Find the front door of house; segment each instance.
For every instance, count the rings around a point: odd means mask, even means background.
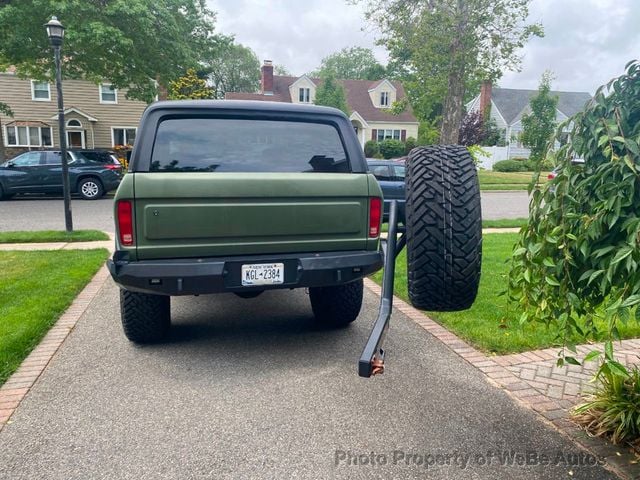
[[[67,131],[67,135],[68,145],[69,148],[85,148],[84,131]]]

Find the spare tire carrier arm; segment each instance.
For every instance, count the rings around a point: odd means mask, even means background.
[[[362,377],[370,377],[384,372],[384,365],[385,353],[382,347],[388,329],[392,311],[394,288],[395,259],[402,250],[406,243],[404,231],[402,237],[397,241],[397,234],[400,229],[398,225],[398,208],[397,203],[394,199],[390,204],[389,213],[388,232],[384,260],[384,265],[381,297],[378,315],[358,363],[358,374]]]

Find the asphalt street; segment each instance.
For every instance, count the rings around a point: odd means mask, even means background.
[[[36,196],[22,196],[10,200],[0,201],[0,231],[23,230],[64,230],[64,224],[63,203],[61,198]],[[88,201],[77,199],[72,199],[72,214],[75,229],[96,229],[114,233],[113,210],[113,199],[108,197],[93,201]],[[512,192],[482,192],[482,213],[484,219],[495,219],[528,217],[528,198],[526,192],[516,191]]]
[[[124,338],[119,323],[117,288],[109,279],[0,436],[0,478],[15,479],[162,479],[280,479],[369,478],[510,479],[609,479],[615,476],[581,456],[582,451],[516,403],[469,364],[397,311],[387,341],[387,372],[379,377],[364,380],[356,376],[356,363],[378,305],[369,291],[361,317],[350,328],[329,331],[315,326],[307,297],[303,291],[270,292],[246,301],[231,295],[176,298],[172,305],[174,326],[168,343],[138,348]]]

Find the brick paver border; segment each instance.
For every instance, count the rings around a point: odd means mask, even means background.
[[[579,394],[588,383],[596,366],[592,363],[584,366],[571,366],[559,368],[556,364],[558,349],[553,348],[503,356],[488,356],[476,349],[436,322],[398,297],[394,296],[394,308],[400,311],[448,347],[455,353],[483,373],[490,383],[502,389],[519,404],[536,412],[540,419],[574,441],[578,445],[604,461],[606,467],[623,478],[640,478],[640,465],[636,456],[623,447],[616,447],[603,439],[591,437],[580,427],[569,419],[569,411],[579,400]],[[640,363],[640,339],[622,341],[617,353],[625,363]],[[381,287],[370,279],[365,279],[365,286],[377,296],[381,294]],[[586,352],[603,347],[601,345],[584,345],[577,347],[578,353],[584,355]]]
[[[34,385],[61,345],[67,337],[109,276],[107,268],[103,265],[76,298],[64,313],[51,328],[41,341],[26,358],[15,373],[0,388],[0,432],[8,422],[20,403]]]

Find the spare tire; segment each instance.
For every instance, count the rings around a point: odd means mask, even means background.
[[[480,278],[482,234],[480,193],[476,168],[466,147],[449,145],[417,147],[411,151],[408,157],[406,179],[406,218],[408,289],[410,301],[416,308],[433,311],[456,311],[468,309],[476,298]]]

